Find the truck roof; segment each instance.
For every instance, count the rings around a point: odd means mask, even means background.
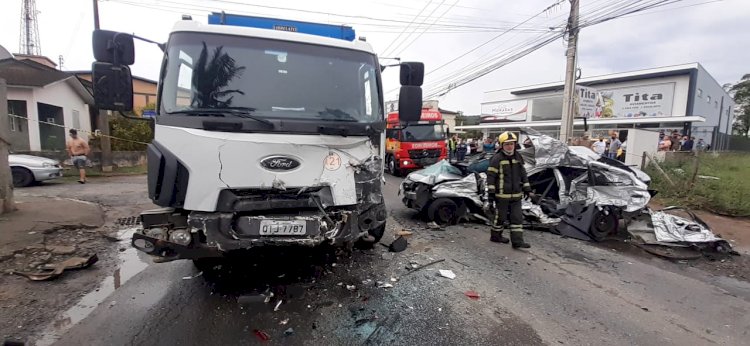
[[[358,40],[350,41],[308,34],[266,29],[225,25],[204,24],[200,22],[192,20],[183,20],[176,23],[173,28],[172,32],[189,32],[210,33],[251,37],[280,40],[320,45],[360,51],[375,54],[371,46],[366,42]]]

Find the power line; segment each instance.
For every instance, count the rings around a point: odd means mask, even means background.
[[[432,0],[430,0],[420,11],[412,20],[407,26],[403,28],[403,29],[391,43],[387,46],[383,52],[384,55],[389,49],[408,29],[417,19],[429,6],[432,2]]]
[[[385,53],[385,52],[382,54],[387,56],[389,55],[398,56],[395,53],[403,43],[407,42],[412,35],[418,30],[419,30],[419,27],[415,26],[413,30],[406,36],[404,40],[394,47],[391,53]],[[422,25],[427,22],[428,19],[433,16],[434,13],[444,4],[446,0],[442,0],[442,2],[438,5],[424,18],[420,24],[421,25]],[[418,37],[421,36],[420,34]]]
[[[397,53],[393,54],[394,56],[398,56],[425,33],[428,29],[449,12],[460,0],[456,0],[448,9],[427,27],[416,37],[409,43]]]

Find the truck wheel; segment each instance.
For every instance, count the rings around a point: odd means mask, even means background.
[[[225,263],[225,258],[201,258],[199,259],[193,259],[193,263],[197,270],[205,272],[203,273],[216,271],[219,268],[215,268]]]
[[[439,198],[431,203],[428,209],[427,214],[430,220],[435,222],[440,225],[446,225],[451,224],[455,221],[458,208],[457,204],[453,200],[446,198]]]
[[[397,164],[393,156],[390,156],[389,160],[388,161],[388,173],[399,178],[401,171],[397,166]]]
[[[381,240],[385,232],[386,226],[385,222],[383,225],[368,231],[369,235],[374,238],[374,242],[367,242],[362,239],[358,239],[355,244],[356,247],[362,249],[370,249]]]
[[[35,180],[33,174],[28,170],[24,168],[16,167],[11,167],[12,176],[13,182],[14,187],[25,187],[29,186],[33,184]]]

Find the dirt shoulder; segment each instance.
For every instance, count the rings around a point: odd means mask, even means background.
[[[134,215],[135,209],[144,209],[143,205],[149,203],[146,194],[132,188],[146,182],[144,177],[129,177],[125,178],[102,178],[84,186],[75,183],[55,182],[15,191],[18,211],[0,216],[0,304],[0,339],[26,341],[28,337],[44,329],[63,311],[73,306],[84,295],[99,288],[102,280],[115,272],[119,264],[118,256],[123,245],[116,240],[117,231],[125,227],[118,225],[118,219]],[[90,258],[96,254],[97,262],[84,269],[66,270],[57,278],[47,281],[33,281],[17,272],[44,272],[46,266],[52,266],[73,258]]]

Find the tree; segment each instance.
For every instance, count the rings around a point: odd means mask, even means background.
[[[750,74],[746,74],[741,81],[734,85],[731,89],[735,103],[738,108],[733,126],[734,131],[743,136],[748,136],[748,132],[750,132]]]

